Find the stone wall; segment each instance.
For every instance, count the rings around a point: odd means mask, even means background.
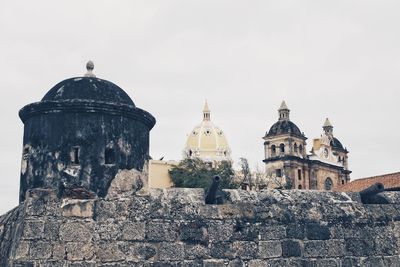
[[[400,195],[395,193],[387,194],[393,204],[381,205],[364,205],[359,202],[359,195],[334,192],[286,191],[275,190],[256,192],[226,190],[227,202],[223,205],[205,205],[203,189],[181,189],[151,190],[149,195],[124,198],[88,200],[59,200],[53,191],[37,189],[29,192],[26,202],[0,218],[0,266],[209,266],[253,267],[266,266],[400,266],[399,250],[400,244]]]

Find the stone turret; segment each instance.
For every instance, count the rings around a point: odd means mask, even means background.
[[[149,158],[149,133],[155,123],[155,118],[149,113],[137,107],[125,91],[113,83],[96,77],[93,73],[94,65],[91,61],[87,63],[87,73],[82,77],[71,78],[62,81],[49,90],[40,102],[30,104],[21,109],[19,114],[24,126],[23,155],[22,162],[19,200],[24,202],[26,190],[34,188],[51,188],[58,189],[63,188],[78,187],[101,197],[105,196],[112,180],[120,170],[142,170],[144,164]]]

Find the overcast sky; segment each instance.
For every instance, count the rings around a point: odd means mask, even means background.
[[[252,167],[263,164],[263,135],[277,119],[277,110],[282,100],[286,100],[291,112],[291,118],[309,138],[307,150],[311,149],[312,138],[320,136],[325,117],[329,117],[334,127],[334,135],[350,150],[349,159],[352,179],[400,171],[399,113],[400,87],[400,1],[264,1],[187,1],[98,1],[2,1],[0,10],[0,148],[0,215],[17,205],[22,144],[23,125],[18,116],[18,110],[28,103],[39,101],[52,86],[64,79],[84,75],[86,61],[90,59],[95,63],[95,75],[120,85],[132,98],[136,105],[152,113],[157,118],[157,124],[151,132],[151,154],[153,158],[180,159],[187,133],[201,121],[204,101],[208,100],[213,121],[225,131],[235,160],[244,156],[249,159]]]

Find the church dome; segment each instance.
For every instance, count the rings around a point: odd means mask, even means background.
[[[342,144],[337,138],[333,137],[334,138],[330,141],[330,145],[334,148],[341,150],[345,150]]]
[[[206,102],[203,112],[203,121],[192,130],[188,135],[184,151],[184,156],[191,157],[197,157],[202,159],[206,161],[213,161],[230,160],[230,153],[231,153],[225,134],[222,129],[216,126],[211,122],[210,117],[210,111]]]
[[[105,80],[94,77],[75,77],[77,78],[72,78],[62,81],[49,90],[47,94],[43,97],[42,101],[55,101],[78,100],[85,100],[99,102],[122,104],[134,106],[134,103],[125,91],[113,83]]]
[[[295,135],[302,136],[302,134],[300,130],[297,125],[290,121],[279,121],[272,125],[272,126],[268,132],[267,131],[266,136],[272,136],[286,134],[291,134]]]
[[[303,134],[297,125],[291,121],[289,117],[290,111],[285,102],[286,101],[283,101],[278,111],[279,113],[279,119],[276,123],[271,126],[270,130],[266,133],[265,137],[269,137],[286,134],[289,134],[303,138],[305,138]]]

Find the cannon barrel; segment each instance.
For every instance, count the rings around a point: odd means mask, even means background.
[[[359,192],[361,198],[361,202],[364,204],[386,204],[387,202],[386,198],[383,196],[377,195],[380,193],[384,191],[384,185],[381,183],[375,183],[369,187]]]
[[[220,176],[217,175],[213,177],[213,181],[207,192],[205,199],[205,203],[208,204],[218,204],[218,193],[219,185],[221,180]]]

